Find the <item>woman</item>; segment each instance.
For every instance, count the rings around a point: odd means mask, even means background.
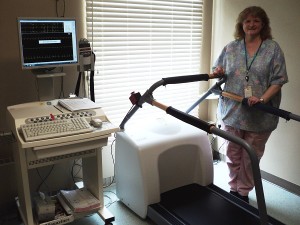
[[[235,40],[226,45],[214,65],[213,72],[218,74],[223,73],[227,75],[227,80],[224,86],[224,91],[248,98],[248,104],[250,107],[242,106],[239,102],[226,98],[220,98],[218,108],[218,117],[224,125],[224,130],[247,141],[254,149],[259,159],[263,156],[265,145],[271,133],[277,126],[279,118],[271,114],[265,113],[256,109],[251,106],[259,102],[264,104],[268,104],[274,107],[279,107],[281,99],[281,89],[282,85],[288,82],[284,55],[279,45],[272,38],[269,19],[265,11],[261,8],[256,6],[245,8],[238,16],[234,34]],[[229,170],[229,177],[230,193],[231,193],[249,203],[248,195],[253,188],[254,184],[250,161],[246,151],[240,146],[231,142],[227,142],[227,163]]]

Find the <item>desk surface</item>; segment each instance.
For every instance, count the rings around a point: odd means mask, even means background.
[[[93,132],[75,135],[36,141],[29,142],[25,142],[23,137],[19,130],[20,126],[26,123],[27,118],[32,118],[44,116],[54,115],[54,116],[68,113],[72,113],[58,104],[58,100],[54,100],[52,101],[34,102],[21,104],[8,107],[8,121],[11,128],[15,128],[12,131],[16,137],[22,148],[28,148],[45,146],[56,144],[82,140],[89,138],[98,138],[115,132],[119,130],[118,127],[110,123],[104,112],[101,108],[91,109],[93,115],[91,116],[85,117],[88,122],[93,118],[100,118],[103,122],[103,126],[100,128],[94,130]],[[85,109],[80,111],[86,111]]]

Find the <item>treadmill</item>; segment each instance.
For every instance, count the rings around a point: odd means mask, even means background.
[[[134,106],[125,117],[120,125],[121,130],[124,130],[124,125],[145,102],[164,110],[168,114],[186,123],[202,130],[208,133],[217,135],[225,139],[236,143],[242,146],[247,152],[251,160],[257,200],[258,209],[246,203],[211,183],[207,185],[200,185],[196,183],[192,183],[161,193],[159,202],[156,202],[147,206],[147,216],[158,225],[181,225],[185,224],[198,225],[254,225],[259,224],[264,225],[268,224],[279,225],[283,223],[267,215],[266,207],[261,178],[258,159],[255,152],[249,144],[243,140],[228,133],[218,128],[213,124],[208,123],[190,115],[188,113],[210,94],[218,94],[225,97],[229,97],[246,104],[246,100],[229,93],[222,92],[221,85],[226,81],[226,77],[221,79],[210,89],[190,108],[185,113],[170,106],[166,106],[155,100],[152,95],[154,90],[160,86],[170,84],[182,83],[200,81],[209,79],[208,73],[207,74],[194,75],[164,78],[154,84],[142,95],[133,92],[130,98]],[[298,116],[282,110],[266,108],[265,105],[260,105],[257,108],[282,117],[288,120],[291,118],[300,121]],[[130,204],[123,201],[127,206],[131,208]],[[117,133],[116,144],[117,149],[118,135]],[[117,180],[117,196],[118,194],[118,178]],[[117,151],[116,153],[116,167],[117,165]],[[124,201],[121,195],[120,200]],[[133,195],[136,193],[131,193],[128,195]]]

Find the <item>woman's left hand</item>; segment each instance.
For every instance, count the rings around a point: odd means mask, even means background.
[[[259,101],[260,103],[260,99],[254,96],[252,96],[248,98],[248,105],[251,106],[252,106],[258,103]]]

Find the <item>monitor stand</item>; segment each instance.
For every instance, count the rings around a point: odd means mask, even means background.
[[[55,77],[61,77],[66,75],[65,73],[61,72],[46,72],[39,74],[35,74],[37,79],[38,90],[39,100],[42,101],[46,101],[55,99],[55,94],[54,96],[55,91],[54,80]]]

